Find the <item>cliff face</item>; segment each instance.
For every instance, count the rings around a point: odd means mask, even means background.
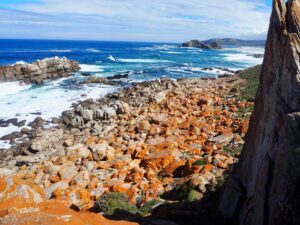
[[[300,52],[300,0],[289,0],[286,4],[285,0],[273,0],[273,10],[270,22],[264,62],[260,78],[260,85],[257,93],[255,106],[245,144],[240,161],[226,185],[220,208],[225,217],[238,218],[238,223],[243,225],[254,224],[274,225],[285,224],[300,224],[300,194],[299,190],[300,180],[300,64],[299,60]]]
[[[42,83],[46,79],[50,79],[68,76],[71,72],[75,72],[81,69],[80,68],[78,62],[69,60],[65,58],[61,58],[53,57],[55,58],[50,58],[42,60],[39,60],[31,64],[18,64],[11,66],[4,66],[0,67],[0,81],[8,81],[21,80],[27,83]]]

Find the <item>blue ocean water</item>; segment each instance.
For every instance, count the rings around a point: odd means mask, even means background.
[[[262,58],[255,58],[253,54],[261,54],[265,51],[263,47],[242,47],[226,46],[221,50],[203,50],[192,48],[179,48],[178,44],[170,43],[113,42],[103,41],[59,41],[37,40],[0,40],[0,65],[11,65],[17,63],[30,63],[39,59],[54,57],[66,57],[69,59],[76,60],[80,63],[81,71],[70,77],[47,82],[42,85],[25,85],[18,82],[0,83],[0,119],[18,118],[19,120],[26,120],[26,125],[35,118],[38,113],[47,120],[60,115],[62,111],[68,109],[74,102],[88,98],[97,98],[101,97],[107,93],[115,90],[120,87],[95,84],[82,84],[82,80],[86,78],[81,73],[88,72],[93,76],[105,77],[123,73],[130,75],[125,82],[141,81],[155,79],[162,77],[167,77],[172,78],[214,76],[226,73],[224,69],[238,70],[262,63]],[[0,127],[0,137],[4,135],[22,129],[11,125],[7,127]],[[9,147],[8,141],[0,141],[0,147]]]

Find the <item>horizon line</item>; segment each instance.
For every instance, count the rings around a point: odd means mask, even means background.
[[[0,36],[0,40],[26,40],[31,41],[29,40],[36,41],[77,41],[88,42],[88,41],[95,42],[125,42],[144,43],[172,43],[176,44],[183,43],[183,42],[177,42],[169,41],[171,42],[159,41],[147,41],[123,40],[104,40],[86,39],[60,39],[42,38],[1,38]],[[233,39],[245,41],[266,41],[266,39],[247,39],[233,38],[228,37],[224,38],[210,38],[205,40],[195,39],[191,39],[187,41],[195,40],[205,41],[213,39]]]

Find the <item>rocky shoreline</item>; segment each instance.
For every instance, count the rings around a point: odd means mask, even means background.
[[[48,58],[41,60],[39,60],[31,64],[17,64],[10,66],[0,66],[0,82],[15,81],[22,81],[28,83],[41,84],[44,80],[48,79],[52,79],[64,77],[69,76],[71,73],[79,71],[80,69],[78,62],[70,60],[63,58],[54,57],[52,58]]]
[[[125,88],[96,101],[88,100],[75,104],[72,110],[65,111],[59,121],[59,126],[49,129],[44,129],[38,123],[35,130],[30,131],[29,140],[16,146],[13,150],[1,151],[0,174],[9,177],[18,177],[36,185],[44,192],[43,198],[58,201],[67,201],[67,206],[72,206],[81,211],[89,210],[96,207],[99,212],[108,213],[101,206],[102,197],[110,193],[121,193],[126,196],[133,213],[137,213],[147,202],[164,203],[169,201],[159,196],[169,192],[173,201],[187,200],[192,201],[201,199],[207,191],[214,188],[222,177],[223,172],[229,168],[237,160],[238,150],[243,143],[244,134],[247,130],[249,113],[244,109],[254,104],[238,98],[239,91],[237,87],[244,82],[239,76],[233,75],[212,79],[208,78],[198,79],[180,79],[176,81],[164,79],[136,84],[130,88]],[[193,186],[192,190],[185,190],[186,186]],[[15,216],[8,214],[6,218]],[[8,195],[3,196],[9,200]],[[0,209],[6,206],[0,205]],[[185,194],[180,195],[178,191]]]

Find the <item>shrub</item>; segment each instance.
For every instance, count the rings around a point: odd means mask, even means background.
[[[100,197],[95,203],[95,208],[106,215],[113,215],[116,209],[121,210],[128,212],[132,214],[136,214],[138,210],[136,206],[128,201],[128,197],[125,195],[121,193],[117,193],[111,192],[112,193],[105,194]]]

